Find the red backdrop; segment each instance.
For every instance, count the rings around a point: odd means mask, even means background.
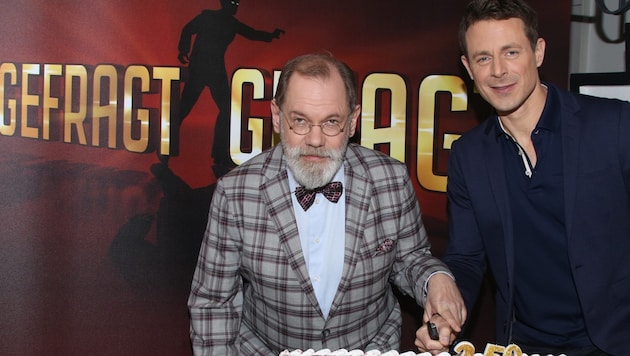
[[[217,106],[206,90],[181,128],[180,156],[171,158],[170,170],[155,170],[156,153],[165,104],[174,114],[183,83],[173,81],[173,96],[162,97],[154,68],[176,70],[185,79],[186,68],[177,61],[177,45],[182,27],[203,9],[218,9],[218,1],[62,0],[4,0],[0,14],[0,198],[0,215],[3,219],[0,240],[0,351],[3,355],[74,354],[107,355],[190,354],[186,298],[215,178],[210,153]],[[273,90],[273,75],[289,58],[307,52],[327,50],[349,63],[358,75],[364,109],[358,141],[389,152],[397,149],[396,157],[408,164],[436,255],[442,254],[447,237],[445,184],[449,141],[478,123],[489,110],[474,91],[458,60],[457,26],[464,2],[456,0],[391,2],[358,0],[270,1],[243,1],[235,17],[256,29],[271,31],[278,26],[287,33],[271,43],[249,41],[237,36],[224,55],[229,78],[249,70],[262,75],[264,83],[231,88],[233,94],[244,94],[238,105],[244,114],[240,147],[245,152],[257,145],[252,138],[259,134],[264,149],[270,145],[269,105]],[[547,41],[547,56],[541,71],[544,79],[566,86],[568,75],[570,1],[530,0],[541,16],[541,34]],[[107,147],[108,130],[101,128],[101,142],[93,145],[93,102],[96,91],[107,92],[112,83],[93,80],[96,68],[113,68],[120,81],[113,96],[117,98],[114,147]],[[148,108],[149,145],[138,153],[125,144],[125,99],[138,100],[133,107]],[[493,340],[491,296],[485,293],[472,338],[477,345]],[[147,69],[151,91],[142,95],[127,95],[124,79],[130,68]],[[417,321],[414,303],[400,297],[405,306],[404,348],[411,348]],[[248,132],[249,117],[261,118],[263,134]],[[403,131],[385,131],[398,119]],[[463,108],[454,108],[455,97],[462,97],[463,90]],[[264,92],[261,98],[253,99],[253,87]],[[71,115],[76,112],[74,123],[65,131]],[[136,83],[128,90],[139,90]]]

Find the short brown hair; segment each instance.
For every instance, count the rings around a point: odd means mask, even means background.
[[[524,24],[524,31],[534,50],[539,37],[538,32],[538,21],[536,12],[523,0],[471,0],[466,7],[464,15],[460,23],[459,34],[459,41],[462,52],[465,56],[468,56],[466,38],[466,33],[469,28],[477,22],[484,20],[506,20],[512,18],[517,18],[522,20]]]
[[[354,73],[347,64],[336,58],[329,53],[314,53],[299,56],[288,61],[282,69],[275,95],[276,104],[281,107],[284,102],[289,80],[294,73],[298,73],[306,77],[329,78],[331,74],[331,69],[336,69],[340,75],[345,86],[347,103],[351,112],[357,104],[357,82]]]

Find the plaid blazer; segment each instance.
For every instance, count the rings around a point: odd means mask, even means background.
[[[287,176],[287,170],[281,146],[275,146],[234,169],[218,181],[212,200],[207,228],[201,248],[188,303],[191,317],[191,341],[196,355],[277,355],[284,349],[372,349],[383,350],[398,349],[400,344],[401,312],[390,283],[395,284],[401,291],[414,297],[420,305],[425,305],[424,284],[431,273],[448,270],[429,250],[430,246],[421,218],[420,208],[405,165],[384,154],[350,142],[344,162],[346,219],[343,275],[327,319],[323,317],[308,275],[294,214]]]

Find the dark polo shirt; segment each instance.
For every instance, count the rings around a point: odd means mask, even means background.
[[[513,338],[516,343],[562,347],[578,347],[592,344],[587,336],[568,258],[567,237],[565,227],[562,158],[559,115],[556,93],[550,87],[543,113],[531,136],[537,155],[536,168],[531,166],[527,157],[509,135],[503,131],[497,118],[497,138],[502,150],[514,229],[515,265],[515,308]]]

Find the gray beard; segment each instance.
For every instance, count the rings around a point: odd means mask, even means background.
[[[285,144],[283,139],[282,145],[287,164],[297,182],[301,185],[308,189],[314,189],[325,185],[331,181],[343,162],[344,157],[347,149],[347,140],[339,150],[325,149],[321,148],[317,149],[313,148],[295,147],[290,147]],[[327,157],[328,161],[324,163],[315,163],[303,162],[300,157],[304,155],[316,155],[322,157]]]

